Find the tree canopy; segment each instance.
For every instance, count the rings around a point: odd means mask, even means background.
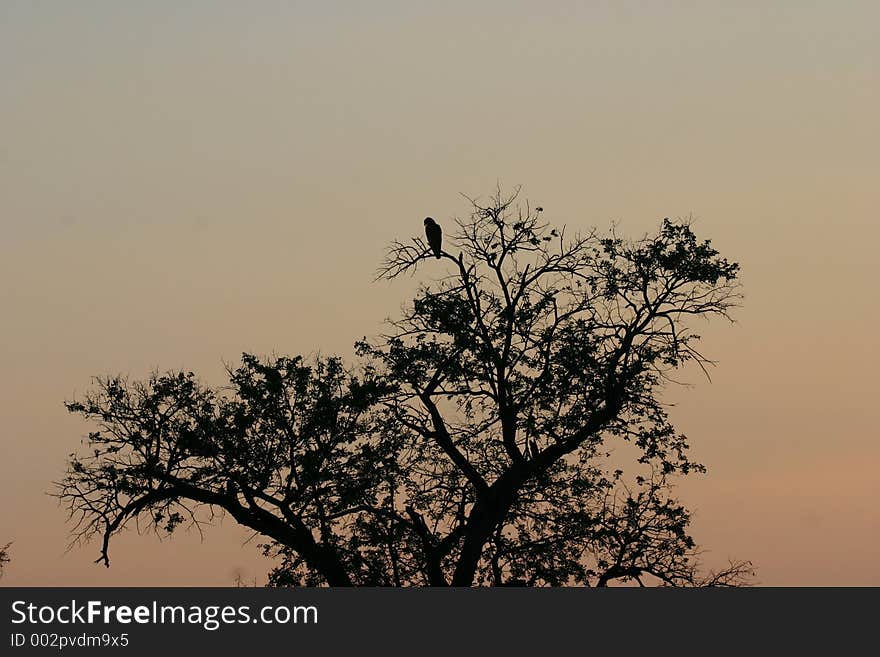
[[[429,269],[433,275],[381,337],[356,343],[357,360],[347,364],[337,357],[257,357],[246,353],[223,388],[206,387],[191,372],[156,373],[143,382],[118,377],[100,378],[91,392],[66,406],[94,423],[85,454],[74,454],[57,492],[75,520],[75,541],[101,537],[100,562],[108,564],[111,538],[133,524],[168,533],[183,523],[200,526],[220,511],[265,538],[264,552],[278,559],[269,581],[275,585],[592,585],[626,582],[674,585],[739,584],[750,571],[748,562],[734,562],[722,571],[701,574],[688,511],[671,493],[672,479],[705,469],[689,457],[687,439],[674,429],[658,396],[674,371],[691,362],[708,366],[692,327],[696,318],[726,317],[739,300],[738,265],[724,258],[687,223],[664,219],[657,232],[634,241],[596,231],[572,234],[545,221],[543,210],[499,191],[486,202],[471,198],[471,214],[445,230],[440,263],[421,238],[391,244],[377,278],[391,279]],[[632,458],[622,464],[617,448],[626,445]]]

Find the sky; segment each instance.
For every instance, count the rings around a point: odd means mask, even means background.
[[[0,539],[14,541],[3,585],[231,585],[235,576],[261,584],[269,567],[249,535],[230,522],[168,540],[131,532],[114,541],[109,570],[95,564],[97,543],[67,550],[71,527],[50,490],[90,427],[63,408],[63,401],[85,393],[95,375],[188,369],[215,384],[242,353],[352,354],[353,340],[378,333],[418,281],[372,282],[387,242],[420,234],[426,214],[444,225],[468,211],[462,195],[487,196],[498,183],[545,207],[545,219],[580,230],[618,223],[618,232],[636,237],[657,228],[662,217],[693,217],[696,232],[742,266],[744,300],[733,325],[714,322],[700,327],[705,352],[718,363],[709,382],[696,371],[665,392],[675,421],[710,472],[679,483],[678,494],[695,512],[693,531],[708,567],[750,558],[764,585],[880,585],[879,443],[876,419],[878,308],[876,286],[880,160],[880,4],[873,2],[301,2],[157,1],[152,2],[0,0]]]

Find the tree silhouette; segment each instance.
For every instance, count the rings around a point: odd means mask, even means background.
[[[674,430],[657,395],[673,371],[692,361],[707,368],[690,325],[697,317],[724,316],[738,303],[737,265],[721,257],[708,241],[698,241],[688,224],[664,220],[657,234],[633,242],[594,231],[569,237],[542,220],[544,210],[517,202],[518,191],[506,197],[499,191],[485,204],[471,198],[472,214],[446,235],[440,263],[421,238],[392,244],[377,277],[391,280],[428,264],[436,274],[379,340],[357,342],[358,365],[348,367],[339,358],[259,358],[245,353],[226,389],[208,389],[190,373],[155,374],[142,383],[118,377],[98,379],[94,391],[66,406],[96,423],[86,455],[73,455],[58,492],[75,522],[75,541],[101,535],[101,561],[108,565],[110,538],[133,523],[167,533],[184,522],[199,527],[220,510],[267,539],[262,550],[279,561],[269,578],[272,585],[607,585],[614,581],[676,585],[730,585],[742,582],[751,572],[749,562],[733,562],[723,571],[700,575],[697,549],[688,532],[690,513],[671,494],[671,478],[705,469],[688,458],[686,438]]]
[[[0,578],[2,578],[5,566],[11,561],[9,554],[9,549],[13,543],[10,542],[0,547]]]

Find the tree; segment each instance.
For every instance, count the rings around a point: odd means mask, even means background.
[[[0,578],[2,578],[4,569],[6,565],[11,561],[9,554],[9,549],[13,543],[10,542],[0,547]]]
[[[392,243],[378,278],[395,279],[428,263],[440,271],[379,340],[357,342],[358,364],[347,367],[340,358],[260,358],[245,354],[227,389],[208,389],[190,373],[153,374],[145,383],[104,377],[84,399],[66,406],[96,423],[86,456],[73,455],[58,492],[76,522],[75,541],[102,536],[101,561],[108,565],[110,539],[135,521],[168,533],[185,521],[198,527],[219,510],[268,539],[262,549],[279,560],[269,579],[273,585],[606,585],[614,581],[676,585],[727,585],[741,582],[750,572],[749,562],[734,562],[725,570],[701,577],[687,509],[670,495],[672,477],[705,470],[689,458],[686,438],[674,430],[657,395],[673,371],[692,361],[704,369],[711,362],[697,350],[692,319],[727,315],[738,301],[737,264],[722,258],[708,241],[698,241],[688,224],[664,220],[657,234],[634,241],[592,232],[570,236],[543,221],[542,209],[517,202],[517,192],[506,197],[499,191],[485,204],[471,198],[471,216],[457,223],[438,264],[422,239]],[[623,465],[613,450],[628,443],[633,457]]]

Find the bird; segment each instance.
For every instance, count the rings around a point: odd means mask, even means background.
[[[428,242],[437,260],[441,258],[442,228],[430,217],[426,217],[424,221],[425,231]]]

